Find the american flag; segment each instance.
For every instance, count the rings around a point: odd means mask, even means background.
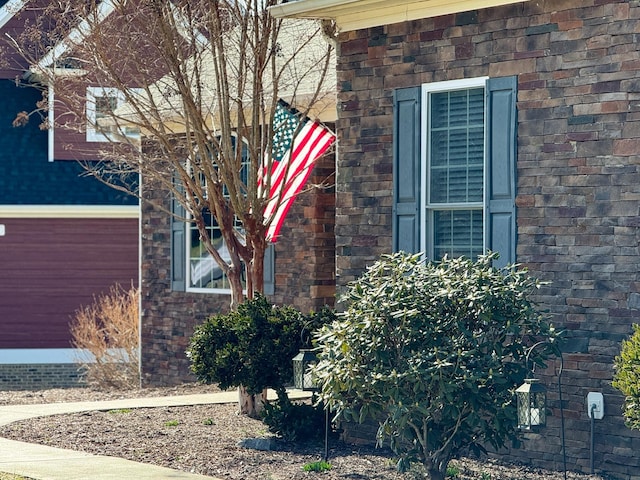
[[[269,199],[264,212],[265,223],[270,221],[266,234],[266,239],[275,243],[287,213],[296,197],[305,184],[312,170],[314,162],[330,147],[335,140],[335,135],[320,123],[302,117],[281,99],[278,103],[274,117],[270,175],[267,168],[262,168],[263,178],[259,178],[259,187],[263,185],[270,185]],[[267,157],[264,162],[269,165]]]

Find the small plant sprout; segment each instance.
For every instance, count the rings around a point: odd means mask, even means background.
[[[179,421],[177,420],[172,420],[165,422],[164,426],[167,427],[174,427],[179,425]]]
[[[458,466],[454,465],[449,465],[446,470],[446,477],[454,478],[458,478],[460,475],[460,470]]]
[[[332,466],[331,463],[324,461],[317,461],[308,463],[303,466],[303,470],[306,472],[321,472],[331,470]]]

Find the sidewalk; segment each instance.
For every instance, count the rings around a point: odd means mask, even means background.
[[[0,437],[0,472],[16,474],[39,480],[161,480],[165,479],[188,480],[211,480],[215,478],[131,461],[115,457],[100,456],[69,450],[9,440]],[[237,391],[218,393],[161,397],[114,400],[109,401],[0,406],[0,426],[30,418],[87,411],[175,406],[181,406],[237,402],[238,396]],[[309,393],[294,390],[289,392],[290,398],[307,398]]]

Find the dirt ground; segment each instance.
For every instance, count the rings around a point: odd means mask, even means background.
[[[324,448],[322,444],[289,443],[279,440],[272,441],[269,452],[249,449],[239,445],[240,440],[251,438],[269,438],[270,434],[263,423],[237,414],[236,405],[210,405],[206,406],[178,407],[91,412],[33,419],[0,427],[0,436],[13,439],[105,455],[118,456],[133,460],[231,480],[291,480],[315,478],[326,480],[350,479],[355,480],[400,480],[424,478],[419,469],[403,474],[396,473],[392,452],[373,448],[355,447],[332,440],[329,453],[330,470],[320,473],[303,471],[303,467],[323,459]],[[0,392],[0,405],[112,399],[207,392],[213,391],[213,387],[198,385],[185,385],[178,387],[106,392],[87,389]],[[564,478],[562,473],[542,470],[519,465],[506,465],[490,459],[481,460],[459,459],[450,463],[452,478],[460,480],[556,480]],[[568,480],[604,480],[599,476],[583,475],[570,472],[566,475]]]

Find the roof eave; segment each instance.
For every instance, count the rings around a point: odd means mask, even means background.
[[[391,3],[387,0],[298,0],[270,7],[269,11],[274,17],[281,18],[334,19],[340,31],[348,31],[407,21],[487,8],[509,4],[522,3],[529,0],[395,0]]]

